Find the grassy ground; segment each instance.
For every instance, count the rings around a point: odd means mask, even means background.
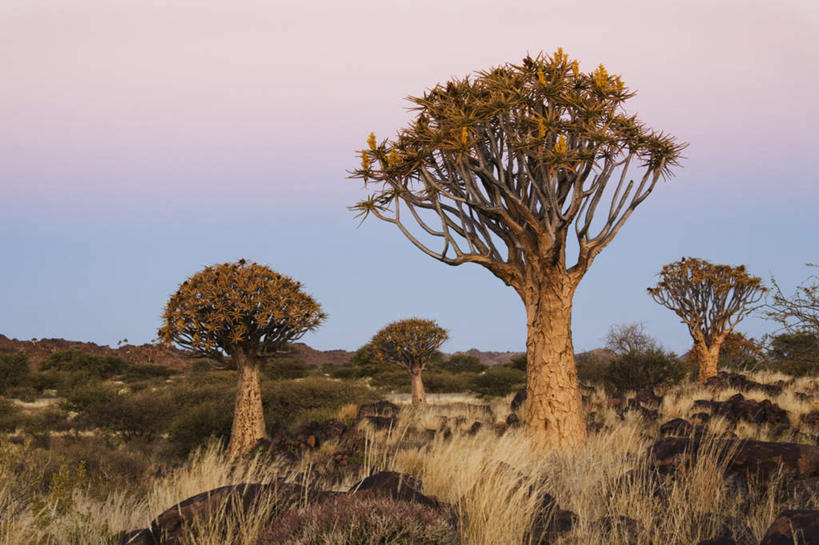
[[[730,453],[713,449],[679,478],[662,483],[662,495],[656,495],[643,455],[657,436],[657,425],[674,417],[689,417],[694,399],[728,399],[735,391],[712,392],[690,383],[665,393],[659,421],[643,420],[636,411],[619,418],[600,388],[591,397],[589,407],[605,425],[602,430],[591,434],[585,448],[569,453],[534,451],[521,431],[514,428],[499,436],[495,426],[509,415],[508,398],[491,401],[492,415],[478,407],[486,401],[465,395],[430,396],[430,406],[417,411],[405,405],[394,428],[379,431],[364,423],[359,424],[368,440],[363,464],[332,485],[312,475],[311,469],[323,463],[335,447],[328,442],[293,464],[258,456],[234,465],[226,461],[218,444],[212,443],[175,468],[153,467],[133,487],[106,487],[88,476],[81,464],[61,467],[43,487],[42,470],[49,456],[30,444],[0,443],[0,545],[115,544],[121,531],[144,527],[160,512],[192,495],[224,485],[245,482],[269,482],[280,479],[342,491],[370,472],[385,469],[406,473],[421,480],[424,492],[452,505],[459,515],[459,541],[466,545],[519,545],[529,543],[527,536],[542,491],[553,495],[561,507],[578,515],[578,525],[556,544],[603,543],[626,545],[628,537],[617,528],[609,529],[592,523],[602,517],[623,515],[640,521],[647,531],[639,536],[638,544],[688,545],[714,536],[714,522],[704,521],[703,514],[714,513],[742,520],[759,540],[778,512],[787,508],[819,508],[819,497],[797,505],[778,482],[745,496],[734,495],[722,471]],[[258,542],[275,500],[260,501],[251,517],[222,511],[187,538],[188,543],[252,545]],[[784,440],[805,441],[799,416],[816,408],[816,401],[799,401],[794,392],[817,390],[816,379],[798,379],[772,400],[787,410],[794,428]],[[731,429],[741,438],[771,439],[768,427],[740,424],[736,426],[718,418],[713,425],[717,430]],[[354,404],[340,408],[337,416],[349,419],[355,412]],[[483,427],[473,436],[465,432],[477,420]],[[448,437],[427,430],[439,430],[444,423],[453,433]],[[756,375],[755,380],[768,383],[782,377]],[[619,477],[632,470],[635,477],[624,483]],[[764,399],[763,395],[745,394],[749,398]]]

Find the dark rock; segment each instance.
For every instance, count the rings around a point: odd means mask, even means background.
[[[436,498],[421,494],[421,483],[410,476],[390,471],[382,471],[366,478],[352,486],[349,493],[387,496],[397,500],[419,503],[436,509],[442,505]]]
[[[663,424],[659,427],[660,434],[663,436],[686,437],[690,436],[694,429],[691,423],[681,418],[675,418]]]
[[[725,389],[732,388],[744,391],[760,391],[770,396],[776,396],[781,394],[785,383],[769,384],[762,384],[749,379],[744,375],[735,373],[725,372],[720,372],[718,376],[707,379],[704,383],[704,386],[715,389]]]
[[[663,473],[673,472],[678,464],[688,464],[696,458],[702,445],[708,445],[708,450],[733,453],[726,467],[726,473],[740,474],[767,482],[781,471],[784,476],[798,480],[811,479],[819,477],[819,447],[804,444],[723,439],[679,438],[668,437],[658,440],[647,450],[648,466]]]
[[[331,419],[323,422],[312,422],[303,427],[297,434],[298,440],[310,448],[317,448],[327,441],[340,439],[346,430],[347,432],[347,426],[335,419]]]
[[[512,411],[516,411],[523,406],[525,402],[527,397],[527,393],[525,388],[518,391],[513,398],[510,405]]]
[[[767,531],[759,545],[819,545],[819,510],[786,510],[779,514]]]
[[[801,425],[811,432],[819,435],[819,410],[814,410],[802,415],[800,419]]]
[[[396,405],[386,400],[382,400],[371,404],[364,404],[359,406],[357,418],[360,420],[372,417],[377,417],[393,419],[396,419],[401,409]]]
[[[516,427],[520,424],[520,420],[518,416],[514,413],[510,413],[507,417],[505,422],[508,427]]]
[[[478,421],[475,421],[471,426],[469,429],[467,433],[470,435],[476,435],[481,428],[482,427],[482,423]]]
[[[307,489],[297,484],[278,481],[270,484],[249,484],[229,485],[195,495],[163,512],[152,521],[150,531],[156,542],[165,545],[176,545],[184,534],[186,526],[197,520],[205,520],[221,510],[241,509],[249,511],[258,497],[264,494],[272,494],[276,499],[277,504],[286,507],[302,502],[320,502],[339,494],[337,493]]]
[[[143,529],[134,530],[124,534],[119,541],[119,545],[158,545],[150,529],[145,528]]]
[[[618,516],[609,516],[598,519],[591,525],[606,534],[618,536],[621,539],[615,539],[615,541],[628,543],[630,545],[637,545],[647,534],[645,527],[639,521],[625,516],[620,515]]]
[[[691,420],[692,424],[701,426],[709,423],[711,419],[711,414],[704,412],[698,412],[691,415]]]
[[[693,523],[697,528],[701,530],[700,535],[709,535],[714,536],[708,541],[716,543],[732,543],[735,545],[756,545],[756,540],[752,530],[740,520],[736,518],[716,513],[702,513],[695,516]]]
[[[694,400],[694,407],[710,408],[713,415],[721,415],[734,422],[741,420],[751,423],[760,424],[771,424],[779,428],[784,429],[790,426],[787,412],[783,409],[769,400],[757,401],[747,399],[741,394],[737,394],[723,402],[708,400]]]
[[[657,396],[652,388],[641,390],[635,394],[634,400],[643,406],[654,409],[658,409],[662,402],[662,396]]]
[[[393,428],[397,422],[397,418],[393,417],[377,416],[366,416],[362,419],[371,423],[377,429],[386,429]]]
[[[572,530],[576,525],[578,521],[577,515],[571,511],[558,509],[556,506],[552,508],[540,510],[534,517],[532,527],[529,533],[530,540],[525,543],[536,543],[540,545],[546,545],[558,539]]]

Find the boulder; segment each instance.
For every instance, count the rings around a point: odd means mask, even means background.
[[[395,419],[398,415],[401,409],[396,405],[387,400],[383,400],[370,404],[359,405],[357,417],[360,420],[371,417],[377,417]]]
[[[195,495],[179,503],[163,512],[152,521],[150,532],[155,542],[161,545],[176,545],[184,534],[186,526],[198,520],[205,520],[224,509],[230,510],[238,508],[249,512],[256,501],[262,494],[272,494],[281,508],[287,508],[301,502],[320,502],[339,494],[309,489],[297,484],[278,481],[270,484],[242,484],[225,486]]]
[[[349,493],[388,497],[398,500],[418,503],[429,507],[438,508],[442,505],[436,498],[421,494],[421,482],[408,475],[390,471],[383,471],[374,474],[357,483],[350,488]]]
[[[551,509],[541,509],[534,517],[532,526],[528,536],[531,539],[525,543],[536,543],[540,545],[547,545],[558,539],[569,532],[577,525],[578,519],[577,515],[571,511],[559,509],[556,506]]]
[[[704,386],[714,389],[727,389],[731,388],[746,391],[760,391],[769,396],[776,396],[782,393],[785,383],[781,382],[774,384],[763,384],[749,379],[744,375],[736,373],[724,372],[718,372],[717,377],[711,377],[704,382]]]
[[[120,545],[158,545],[154,538],[153,534],[150,529],[144,528],[142,529],[134,530],[126,533],[121,537],[118,543]]]
[[[819,410],[813,410],[805,414],[801,415],[800,419],[801,425],[805,430],[814,434],[819,434]]]
[[[655,394],[653,388],[649,388],[638,391],[635,395],[634,400],[641,405],[653,409],[658,409],[662,402],[663,397]]]
[[[520,425],[520,420],[516,413],[510,413],[507,417],[505,422],[508,427],[516,427]]]
[[[680,418],[676,418],[662,424],[659,428],[660,433],[662,436],[687,437],[691,435],[694,428],[690,422]]]
[[[746,440],[714,439],[700,437],[688,438],[667,437],[659,440],[649,447],[647,454],[649,467],[663,473],[673,472],[679,463],[688,464],[697,456],[701,447],[706,444],[709,450],[715,449],[720,452],[734,452],[726,467],[726,473],[734,473],[767,481],[780,471],[787,477],[799,480],[807,480],[819,477],[819,447],[803,444]]]
[[[819,510],[787,510],[780,513],[768,529],[759,545],[819,545]]]
[[[512,411],[516,411],[523,406],[526,400],[527,396],[526,390],[525,388],[518,391],[513,398],[510,405]]]
[[[788,428],[790,424],[787,412],[783,409],[769,400],[757,401],[747,399],[741,394],[736,394],[726,401],[700,400],[694,400],[694,407],[710,408],[713,415],[721,415],[734,422],[741,420],[751,423],[760,424],[770,424],[783,429]]]

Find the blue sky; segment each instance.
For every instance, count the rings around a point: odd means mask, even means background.
[[[603,62],[639,93],[628,108],[650,126],[667,131],[690,143],[682,169],[643,203],[583,280],[575,300],[574,333],[577,350],[600,346],[610,325],[641,321],[666,347],[683,353],[691,343],[683,325],[644,294],[663,264],[687,256],[740,265],[766,279],[775,276],[787,292],[810,273],[803,264],[818,261],[814,240],[819,193],[815,170],[819,37],[819,9],[811,2],[625,2],[616,9],[606,2],[587,4],[584,11],[565,3],[514,2],[504,11],[491,2],[450,2],[431,23],[407,2],[353,2],[349,4],[188,3],[79,1],[62,3],[12,0],[0,6],[0,69],[7,77],[0,91],[0,170],[1,334],[22,339],[57,337],[111,344],[122,338],[143,343],[153,339],[164,303],[179,283],[205,265],[246,257],[299,279],[324,306],[330,319],[304,341],[318,348],[357,348],[388,321],[411,316],[434,318],[451,332],[446,349],[521,350],[525,339],[524,310],[515,293],[478,266],[447,267],[423,255],[390,226],[370,219],[360,228],[346,207],[363,196],[359,182],[345,179],[370,131],[389,137],[409,119],[404,98],[452,77],[561,46],[588,70]],[[771,323],[752,317],[739,327],[756,337],[774,328]],[[423,27],[424,40],[411,39]]]

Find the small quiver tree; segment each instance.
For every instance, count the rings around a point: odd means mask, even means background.
[[[660,178],[670,174],[684,146],[670,136],[650,130],[622,108],[633,94],[617,75],[609,74],[602,65],[588,74],[579,70],[578,63],[559,49],[551,56],[526,57],[521,65],[508,64],[439,85],[419,97],[410,97],[419,114],[394,140],[378,141],[372,133],[361,155],[361,168],[351,173],[375,192],[352,208],[365,218],[370,214],[397,227],[422,252],[449,265],[480,264],[516,291],[525,305],[527,330],[527,393],[524,425],[539,446],[569,447],[585,443],[586,430],[572,344],[571,315],[574,291],[598,254],[610,243],[638,205],[648,197]]]
[[[760,278],[749,275],[744,266],[733,267],[726,265],[716,265],[698,258],[683,258],[678,261],[665,265],[659,274],[661,279],[656,286],[647,290],[650,296],[657,302],[675,312],[686,325],[694,342],[693,347],[698,365],[698,381],[702,382],[717,375],[720,348],[726,337],[742,319],[755,309],[755,305],[767,291]]]
[[[427,365],[448,337],[446,330],[438,326],[435,321],[412,318],[390,323],[372,337],[370,344],[378,359],[398,365],[406,370],[411,378],[412,403],[415,407],[426,403],[425,393],[421,375]]]
[[[207,267],[186,280],[166,304],[159,336],[163,343],[176,345],[194,355],[222,361],[228,356],[237,369],[239,376],[228,454],[233,457],[243,454],[266,435],[260,388],[260,366],[291,342],[317,327],[326,317],[317,302],[301,290],[302,284],[265,266],[241,260],[235,263],[226,263]]]

